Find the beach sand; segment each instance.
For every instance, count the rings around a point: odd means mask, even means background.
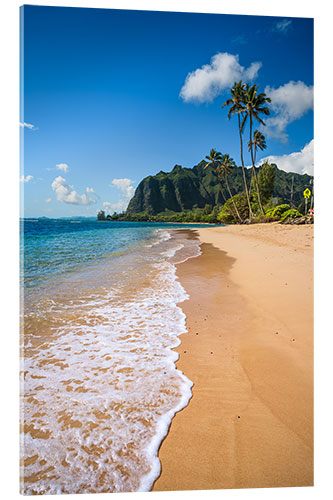
[[[272,224],[260,224],[247,226],[212,227],[188,231],[202,240],[202,255],[177,266],[177,273],[182,284],[191,297],[181,305],[187,317],[188,334],[181,336],[181,343],[177,350],[181,356],[176,366],[194,382],[193,396],[188,406],[174,417],[168,434],[162,444],[159,452],[162,468],[161,475],[154,485],[154,490],[181,490],[296,486],[309,486],[313,484],[313,227]]]

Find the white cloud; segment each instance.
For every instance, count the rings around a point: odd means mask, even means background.
[[[33,179],[33,176],[31,175],[27,175],[26,178],[23,174],[20,178],[20,182],[28,183],[29,182]]]
[[[109,213],[117,212],[118,213],[126,210],[128,203],[133,196],[135,191],[134,185],[132,185],[134,181],[128,178],[124,178],[116,179],[116,178],[111,181],[110,187],[115,187],[120,190],[123,196],[116,202],[110,202],[106,201],[102,203],[105,210]]]
[[[285,142],[288,137],[285,131],[287,126],[294,121],[301,118],[304,114],[313,108],[313,86],[307,86],[304,82],[300,81],[297,82],[291,81],[290,82],[275,89],[268,86],[265,89],[265,93],[272,99],[271,108],[274,114],[273,116],[266,119],[266,126],[262,129],[268,137],[275,137]]]
[[[276,31],[283,33],[286,33],[290,29],[292,22],[292,21],[287,19],[283,19],[275,24],[273,30]]]
[[[79,205],[90,205],[96,203],[96,199],[90,197],[85,193],[80,195],[74,190],[73,186],[68,185],[63,177],[59,176],[52,181],[52,189],[56,194],[58,201],[61,201],[65,203]]]
[[[262,65],[260,62],[254,62],[246,69],[239,64],[239,56],[226,53],[218,53],[211,58],[210,64],[206,64],[187,75],[185,82],[180,92],[180,97],[186,102],[190,101],[207,102],[213,101],[223,90],[232,86],[235,81],[243,79],[246,80],[251,80],[257,76],[258,72]]]
[[[27,128],[31,130],[37,130],[37,128],[32,124],[24,122],[19,122],[20,127],[25,128]]]
[[[87,193],[96,194],[95,190],[93,188],[87,187],[86,190]]]
[[[313,175],[314,171],[314,140],[312,140],[299,152],[295,152],[290,154],[286,154],[281,156],[269,156],[260,160],[259,165],[263,163],[266,160],[277,165],[279,169],[283,170],[287,172],[293,172],[301,174],[306,174]]]
[[[58,163],[60,164],[56,164],[56,168],[60,170],[61,170],[66,173],[68,171],[69,167],[69,165],[65,163]]]
[[[51,203],[52,202],[52,198],[48,198],[46,199],[45,200],[46,203]]]
[[[108,202],[103,202],[103,207],[107,212],[107,213],[111,214],[115,212],[119,213],[125,211],[127,207],[128,201],[124,200],[118,200],[120,201],[114,203]]]
[[[133,185],[132,187],[133,182],[135,182],[128,178],[116,179],[116,178],[112,180],[112,185],[111,183],[110,187],[115,187],[121,190],[121,191],[125,197],[125,198],[128,202],[133,195],[135,190]]]

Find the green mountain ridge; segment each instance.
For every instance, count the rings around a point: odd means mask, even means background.
[[[144,178],[139,184],[127,208],[126,214],[146,213],[150,215],[155,215],[165,211],[182,212],[197,207],[202,208],[208,204],[213,206],[224,203],[217,176],[212,166],[205,167],[208,163],[203,160],[192,168],[188,168],[177,165],[168,173],[161,171],[155,175]],[[273,196],[281,199],[285,203],[290,203],[292,197],[293,204],[297,205],[303,200],[303,192],[306,187],[311,187],[310,181],[312,177],[307,174],[287,173],[274,165],[276,171]],[[236,167],[228,178],[231,191],[233,195],[244,192],[243,176],[241,167]],[[221,184],[226,199],[230,198],[224,182],[222,179]],[[249,186],[251,178],[251,169],[246,169],[246,175]],[[259,166],[257,172],[261,170]]]

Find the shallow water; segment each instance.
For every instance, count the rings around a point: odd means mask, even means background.
[[[191,396],[192,382],[174,366],[179,354],[171,350],[180,343],[179,335],[186,333],[185,317],[179,305],[188,296],[175,276],[175,263],[200,254],[199,241],[187,239],[184,233],[150,226],[110,228],[104,225],[78,229],[80,223],[72,224],[67,220],[63,227],[26,230],[24,258],[24,272],[22,332],[22,375],[21,491],[26,494],[149,491],[161,471],[157,451],[175,413],[186,406]]]

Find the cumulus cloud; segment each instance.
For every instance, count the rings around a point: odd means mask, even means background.
[[[314,140],[312,140],[307,144],[306,144],[302,150],[298,152],[294,152],[290,154],[286,154],[281,156],[269,156],[262,159],[259,163],[260,166],[266,160],[270,163],[274,163],[281,169],[287,172],[292,172],[301,174],[305,174],[313,175],[314,171]]]
[[[273,31],[277,31],[282,33],[286,33],[291,28],[292,22],[292,21],[287,19],[283,19],[275,24],[273,30]]]
[[[56,168],[66,173],[69,169],[69,165],[65,163],[58,163],[60,164],[56,164]]]
[[[51,203],[52,202],[52,198],[48,198],[46,199],[45,200],[46,203]]]
[[[33,176],[31,175],[24,176],[23,174],[20,178],[20,182],[28,183],[29,182],[33,179]]]
[[[126,178],[120,178],[118,179],[116,178],[111,181],[110,187],[115,187],[120,190],[122,194],[122,198],[121,198],[116,202],[109,202],[107,201],[103,202],[103,206],[106,211],[110,213],[117,212],[121,212],[126,210],[128,203],[133,196],[135,189],[133,185],[132,185],[134,181],[130,179]]]
[[[25,128],[32,130],[37,130],[37,128],[32,124],[24,122],[19,122],[20,127]]]
[[[57,176],[52,183],[52,189],[56,194],[57,200],[65,203],[79,205],[90,205],[96,203],[96,199],[90,197],[85,193],[79,195],[75,189],[71,186],[66,183],[66,179],[60,176]]]
[[[93,188],[87,187],[86,190],[87,193],[96,194],[95,190]]]
[[[180,97],[185,101],[210,102],[214,100],[223,90],[232,86],[235,81],[240,80],[251,80],[257,76],[258,72],[262,65],[260,62],[254,62],[246,69],[239,64],[239,56],[226,53],[218,53],[211,58],[210,64],[206,64],[187,75],[185,82],[180,92]]]
[[[118,189],[120,189],[124,196],[127,201],[131,200],[130,199],[134,194],[134,186],[132,185],[134,181],[130,179],[126,178],[123,178],[117,179],[116,178],[112,180],[111,187],[115,187]]]
[[[290,82],[277,88],[277,89],[268,86],[265,88],[265,92],[271,99],[271,108],[274,114],[266,120],[265,134],[269,137],[275,137],[285,142],[288,137],[286,131],[286,127],[295,120],[299,119],[307,112],[313,108],[313,86],[307,86],[304,82],[300,81],[297,82],[291,81]]]
[[[103,202],[103,207],[106,211],[107,212],[111,214],[115,212],[119,213],[125,211],[127,207],[128,201],[124,200],[118,200],[120,201],[114,203],[108,202]]]

